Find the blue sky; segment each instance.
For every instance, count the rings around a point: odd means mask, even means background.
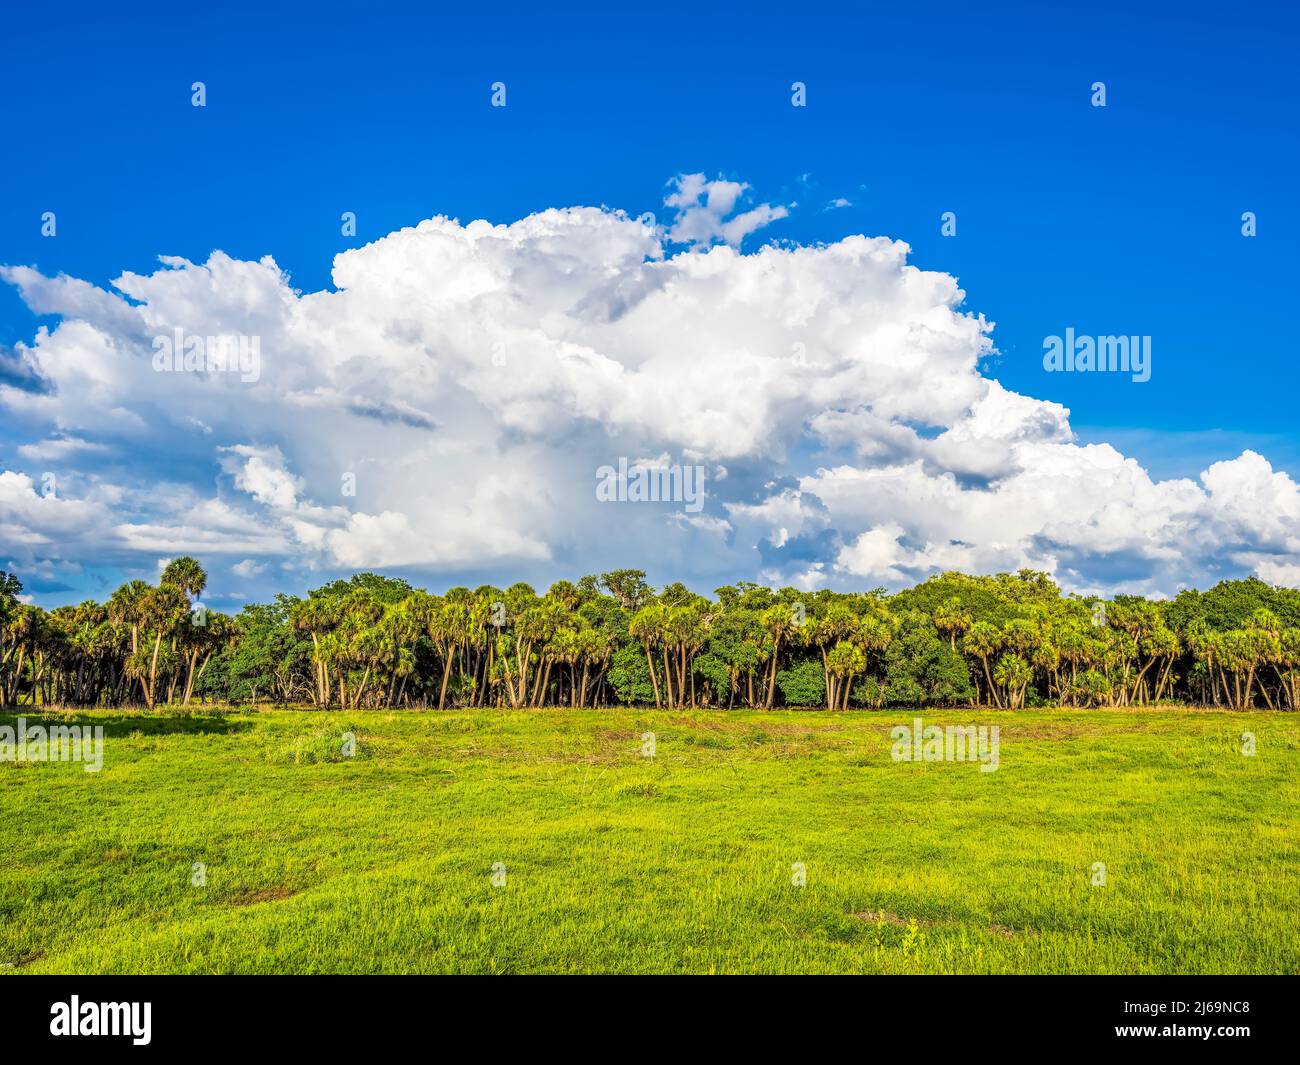
[[[914,265],[955,275],[968,296],[963,308],[997,323],[984,371],[1010,390],[1068,406],[1078,440],[1110,442],[1158,478],[1188,477],[1250,446],[1279,470],[1300,476],[1300,440],[1288,396],[1297,383],[1289,329],[1296,272],[1296,14],[1275,5],[1091,5],[1069,14],[1039,4],[973,5],[781,5],[643,12],[577,5],[548,13],[506,3],[447,13],[425,5],[207,5],[193,12],[156,4],[123,10],[53,3],[6,10],[3,121],[10,156],[0,175],[0,262],[106,284],[125,270],[152,273],[161,254],[203,262],[215,248],[244,261],[271,255],[302,292],[328,288],[333,256],[435,215],[509,223],[551,206],[602,205],[665,218],[665,182],[689,172],[746,183],[750,200],[789,206],[789,214],[746,241],[818,244],[858,233],[907,241]],[[1072,326],[1081,333],[1151,335],[1153,378],[1140,386],[1116,375],[1045,374],[1043,338]],[[0,343],[9,351],[60,319],[32,314],[12,285],[0,285]],[[19,416],[0,422],[0,466],[37,472],[14,454],[36,431]],[[202,480],[181,454],[136,467],[135,476]],[[493,81],[507,83],[509,107],[488,106]],[[791,82],[807,83],[808,107],[790,107]],[[357,238],[340,236],[338,216],[356,211]],[[190,107],[191,82],[206,83],[208,107]],[[58,237],[41,237],[42,212],[57,212]],[[1242,211],[1257,213],[1258,237],[1240,235]],[[1092,82],[1106,82],[1107,107],[1089,106]],[[956,212],[957,236],[940,236],[942,212]]]

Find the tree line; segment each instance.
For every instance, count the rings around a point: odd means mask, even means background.
[[[1273,587],[1255,579],[1223,581],[1207,592],[1184,591],[1171,600],[1066,596],[1046,573],[1029,570],[985,577],[948,572],[896,593],[804,591],[739,582],[703,597],[677,582],[656,591],[641,570],[625,569],[556,582],[542,595],[526,583],[431,594],[400,579],[367,573],[227,615],[202,605],[207,574],[195,559],[183,556],[166,564],[156,585],[130,580],[107,600],[45,610],[24,601],[17,576],[0,574],[0,705],[94,707],[267,703],[325,708],[594,706],[863,708],[983,705],[1013,710],[1031,706],[1110,707],[1170,702],[1244,709],[1296,710],[1300,699],[1300,590]]]

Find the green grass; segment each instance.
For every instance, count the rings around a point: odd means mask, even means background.
[[[1294,715],[1159,711],[944,712],[924,715],[927,724],[999,723],[1001,768],[988,774],[967,763],[893,763],[889,729],[912,713],[582,711],[528,711],[71,715],[106,726],[105,768],[96,775],[74,763],[0,764],[0,967],[23,972],[1300,972],[1300,723]],[[657,758],[641,756],[642,732],[657,734]],[[344,731],[357,734],[356,757],[338,753]],[[1256,733],[1256,756],[1239,753],[1243,731]],[[206,864],[207,886],[191,885],[194,862]],[[1106,863],[1107,885],[1091,884],[1093,863]],[[806,865],[806,887],[791,884],[795,862]],[[505,863],[506,885],[492,886],[495,862]]]

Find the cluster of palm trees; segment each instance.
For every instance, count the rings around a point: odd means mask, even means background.
[[[206,584],[206,573],[194,559],[182,556],[165,566],[156,586],[137,579],[120,587],[104,605],[91,601],[46,611],[20,600],[21,584],[9,573],[0,584],[0,705],[17,704],[21,693],[33,704],[59,705],[188,704],[212,657],[236,635],[237,628],[229,617],[206,610],[198,600]]]
[[[574,706],[586,706],[613,653],[614,640],[581,605],[582,596],[571,582],[558,582],[544,598],[522,583],[505,591],[454,589],[439,597],[397,582],[364,575],[350,583],[339,581],[292,604],[287,614],[294,629],[310,640],[310,680],[305,694],[317,706],[428,705],[443,709],[450,698],[459,705],[507,704],[516,707],[541,704],[542,696]]]
[[[1178,636],[1163,623],[1153,603],[1132,607],[1113,605],[1101,615],[1065,601],[1060,610],[1033,609],[1026,617],[1012,618],[999,625],[983,620],[975,621],[957,600],[947,602],[935,616],[935,626],[978,665],[974,680],[984,699],[993,706],[1015,709],[1025,706],[1027,690],[1036,683],[1049,698],[1063,705],[1077,706],[1142,704],[1161,701],[1167,693],[1171,672],[1182,648]]]
[[[1236,707],[1252,706],[1261,697],[1268,708],[1298,709],[1300,701],[1300,628],[1283,625],[1274,611],[1263,607],[1253,612],[1244,627],[1215,632],[1203,622],[1194,623],[1187,632],[1186,642],[1199,670],[1199,700]]]
[[[363,574],[228,616],[201,606],[206,574],[192,557],[167,563],[156,585],[131,580],[101,605],[92,601],[45,611],[24,601],[14,575],[0,577],[0,704],[103,705],[271,702],[345,708],[485,706],[603,706],[617,703],[675,707],[860,707],[983,704],[1011,710],[1045,704],[1079,707],[1139,705],[1177,700],[1236,708],[1300,709],[1300,593],[1251,581],[1225,581],[1207,593],[1187,592],[1168,602],[1121,596],[1111,601],[1063,595],[1046,574],[1031,571],[982,577],[949,572],[897,593],[777,590],[745,582],[717,589],[710,599],[675,582],[657,592],[634,568],[556,582],[542,595],[525,583],[431,594],[394,578]]]

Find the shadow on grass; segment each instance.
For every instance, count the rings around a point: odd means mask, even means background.
[[[105,737],[129,736],[137,733],[144,736],[154,736],[180,734],[231,734],[243,732],[252,728],[253,723],[246,720],[232,720],[224,714],[212,713],[187,714],[171,713],[166,714],[132,713],[87,715],[75,712],[16,711],[12,708],[0,713],[0,723],[16,729],[18,717],[24,717],[28,731],[37,726],[60,726],[103,727]]]

